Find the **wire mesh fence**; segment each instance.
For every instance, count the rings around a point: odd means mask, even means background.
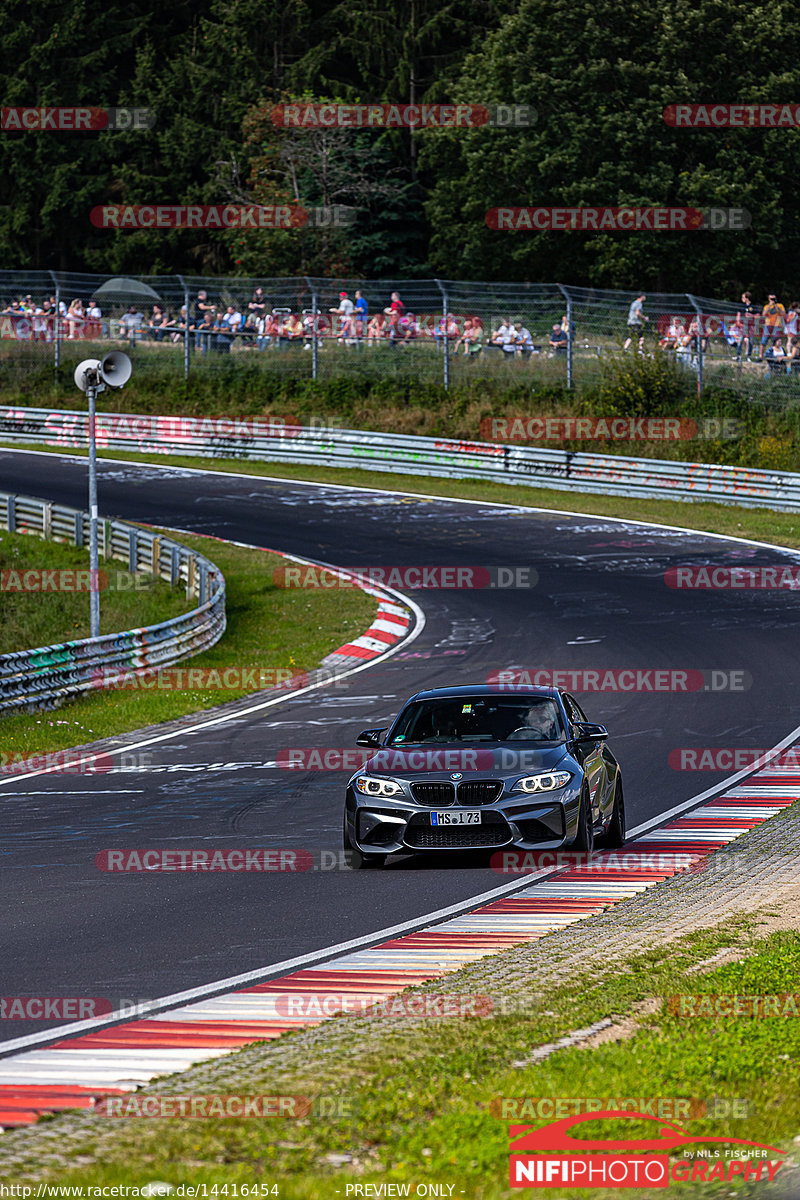
[[[582,288],[554,283],[495,283],[440,280],[383,280],[169,276],[115,277],[64,272],[0,271],[0,378],[10,384],[22,382],[33,370],[66,367],[117,346],[135,353],[137,371],[182,375],[219,370],[235,360],[254,364],[266,374],[323,380],[343,376],[370,381],[401,374],[449,387],[479,376],[581,388],[597,383],[608,360],[622,354],[665,355],[697,382],[699,392],[709,383],[763,396],[793,397],[800,386],[800,307],[791,300],[767,297],[759,304],[683,294],[650,294]]]

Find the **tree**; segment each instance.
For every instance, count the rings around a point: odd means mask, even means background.
[[[532,105],[540,112],[536,128],[428,134],[422,164],[439,175],[426,207],[432,231],[431,260],[435,268],[471,278],[541,279],[682,291],[749,282],[771,288],[785,283],[798,264],[797,191],[794,182],[800,160],[800,131],[691,131],[667,128],[661,114],[673,102],[796,100],[798,72],[781,66],[795,61],[799,39],[786,0],[778,0],[768,9],[738,0],[680,0],[668,7],[621,9],[611,0],[576,5],[570,0],[524,0],[477,53],[468,58],[458,84],[457,99],[477,96]],[[488,230],[483,220],[489,207],[538,205],[649,205],[745,207],[753,214],[753,228],[745,233],[506,233]],[[782,28],[781,53],[776,56],[773,30]]]

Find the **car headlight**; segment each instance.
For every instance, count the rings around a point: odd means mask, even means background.
[[[511,790],[515,792],[534,793],[551,791],[564,787],[572,778],[571,773],[567,771],[543,773],[525,777],[517,781]]]
[[[393,780],[363,776],[358,776],[355,781],[356,788],[360,793],[373,796],[388,796],[403,795],[403,790],[401,785]]]

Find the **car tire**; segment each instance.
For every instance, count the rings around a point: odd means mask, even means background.
[[[349,865],[352,870],[377,869],[384,867],[387,855],[383,854],[365,854],[351,842],[347,824],[347,818],[345,813],[343,825],[343,848],[348,856]]]
[[[615,784],[612,814],[609,825],[602,838],[602,845],[607,848],[614,849],[621,848],[626,842],[626,820],[622,779],[618,773]]]
[[[594,850],[594,833],[591,810],[591,805],[588,788],[584,785],[581,793],[577,833],[573,845],[574,850],[590,853]]]

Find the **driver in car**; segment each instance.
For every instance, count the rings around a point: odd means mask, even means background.
[[[525,717],[525,724],[514,730],[508,737],[513,738],[528,738],[536,740],[552,740],[557,739],[559,735],[554,713],[551,705],[540,705],[530,707]]]

